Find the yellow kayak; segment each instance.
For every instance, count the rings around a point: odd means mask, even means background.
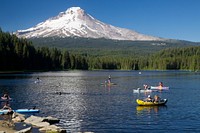
[[[138,105],[147,106],[156,106],[165,105],[167,103],[167,99],[163,99],[158,102],[142,101],[144,100],[137,99],[136,101]]]

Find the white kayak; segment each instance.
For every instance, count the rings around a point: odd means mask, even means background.
[[[139,89],[135,89],[134,88],[133,93],[149,93],[153,91],[149,89],[144,90],[146,89],[142,89],[138,88]]]
[[[165,87],[155,86],[151,86],[150,89],[153,90],[169,90],[169,87]]]
[[[20,113],[39,113],[39,109],[16,109],[18,110],[13,110],[13,112]],[[6,114],[10,111],[7,109],[3,109],[5,110],[0,110],[0,114]]]

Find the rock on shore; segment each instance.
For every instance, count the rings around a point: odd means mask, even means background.
[[[50,117],[52,116],[44,117],[40,117],[31,115],[31,116],[25,119],[25,116],[21,114],[17,113],[14,113],[12,117],[12,122],[16,123],[20,123],[23,122],[31,126],[27,127],[26,128],[19,131],[16,131],[15,133],[26,133],[31,132],[32,126],[39,128],[39,131],[43,132],[47,132],[62,133],[66,133],[66,130],[61,128],[62,127],[55,126],[57,125],[53,125],[51,124],[59,123],[60,120],[56,118]],[[5,129],[7,128],[0,128],[1,129],[0,131],[2,130],[2,133],[5,131],[6,133],[14,133],[14,132],[14,130],[9,132],[7,132]]]

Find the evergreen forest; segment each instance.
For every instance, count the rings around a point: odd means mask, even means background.
[[[107,47],[104,48],[105,43],[102,43],[101,47],[91,48],[87,45],[87,41],[85,41],[85,46],[79,47],[77,49],[73,49],[73,46],[69,47],[61,48],[53,46],[41,46],[38,41],[38,45],[33,45],[32,41],[23,38],[19,38],[15,35],[5,32],[3,32],[0,28],[0,71],[44,71],[67,70],[77,69],[84,70],[114,69],[123,70],[183,70],[200,71],[200,45],[188,45],[180,47],[172,47],[168,48],[163,46],[158,46],[164,49],[155,49],[156,51],[149,50],[146,47],[146,51],[139,51],[142,50],[131,45],[126,45],[127,49],[117,49],[113,48],[109,50]],[[136,49],[137,52],[131,51],[131,49]],[[82,52],[85,50],[90,52]],[[140,53],[147,53],[145,54],[138,54]],[[119,45],[119,43],[116,44]]]

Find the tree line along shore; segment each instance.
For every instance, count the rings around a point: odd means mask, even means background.
[[[0,71],[3,72],[8,71],[6,72],[21,71],[37,71],[70,70],[76,69],[83,70],[99,70],[106,69],[129,70],[181,70],[200,71],[200,46],[192,46],[177,48],[167,48],[163,50],[145,56],[145,53],[143,56],[139,55],[121,56],[104,56],[92,55],[85,53],[86,54],[69,51],[65,48],[61,49],[54,47],[53,48],[47,47],[37,47],[33,46],[31,41],[23,38],[19,38],[15,35],[11,35],[10,33],[4,32],[0,29]]]

